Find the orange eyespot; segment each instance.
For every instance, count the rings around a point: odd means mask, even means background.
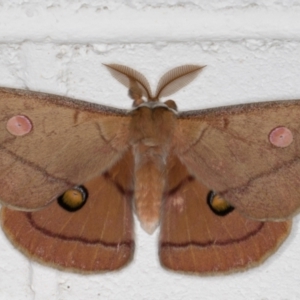
[[[73,212],[79,210],[85,203],[87,199],[87,190],[82,186],[78,186],[68,190],[62,195],[58,198],[58,203],[61,207],[70,212]]]
[[[281,127],[277,127],[272,130],[269,135],[269,139],[270,143],[277,147],[284,148],[284,147],[288,147],[293,141],[293,136],[292,132],[286,127],[282,126]]]
[[[9,133],[10,133],[15,136],[22,136],[28,134],[32,129],[32,124],[29,118],[23,115],[18,115],[11,117],[7,122],[6,127]]]
[[[217,215],[222,216],[224,216],[233,211],[234,209],[227,201],[217,194],[211,191],[208,196],[207,202],[212,211]]]

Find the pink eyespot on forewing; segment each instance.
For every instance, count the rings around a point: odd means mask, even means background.
[[[286,127],[282,126],[281,127],[277,127],[272,130],[269,135],[269,139],[270,143],[277,147],[284,148],[284,147],[288,147],[293,141],[293,136],[292,132]]]
[[[6,127],[9,133],[10,133],[15,136],[22,136],[28,134],[32,129],[32,124],[29,118],[23,115],[18,115],[11,117],[7,122]]]

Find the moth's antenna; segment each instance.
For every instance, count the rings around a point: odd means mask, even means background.
[[[134,101],[134,105],[138,105],[143,102],[142,97],[144,96],[148,100],[152,99],[152,95],[150,86],[148,81],[144,75],[137,71],[133,69],[123,65],[115,64],[104,64],[108,69],[114,78],[129,89],[129,95]]]
[[[187,85],[196,78],[199,73],[205,66],[189,65],[184,65],[175,68],[169,71],[162,76],[158,83],[155,95],[153,100],[157,102],[159,98],[168,96],[175,93],[182,88]]]

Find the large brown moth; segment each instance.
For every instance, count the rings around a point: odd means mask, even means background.
[[[148,81],[142,74],[128,67],[113,64],[107,66],[114,77],[129,89],[129,94],[133,101],[133,108],[130,112],[53,95],[5,88],[0,89],[1,124],[0,159],[0,198],[4,206],[1,211],[2,228],[14,245],[30,257],[58,268],[89,272],[116,270],[128,264],[134,253],[133,209],[137,215],[143,228],[150,234],[160,225],[159,255],[162,266],[172,270],[203,274],[240,270],[257,265],[274,252],[288,235],[291,227],[290,217],[298,211],[300,204],[300,158],[299,132],[300,101],[281,101],[232,106],[198,111],[178,112],[174,100],[159,102],[160,98],[168,96],[189,83],[203,68],[199,66],[189,65],[176,68],[166,73],[159,82],[155,96],[151,93]]]

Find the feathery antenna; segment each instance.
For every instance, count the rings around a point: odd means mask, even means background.
[[[204,67],[205,66],[189,65],[183,65],[172,69],[163,75],[159,81],[154,98],[157,99],[168,96],[176,92],[193,81]]]
[[[129,93],[131,98],[135,100],[136,106],[144,101],[141,100],[142,96],[146,97],[148,101],[159,101],[159,98],[168,96],[176,92],[194,80],[199,73],[205,66],[190,65],[186,65],[180,66],[170,70],[162,76],[158,83],[156,91],[155,96],[152,96],[151,89],[148,81],[144,75],[137,71],[129,67],[117,64],[104,64],[108,69],[114,78],[129,89]]]
[[[108,69],[114,78],[129,89],[129,94],[135,93],[139,94],[140,98],[143,96],[147,98],[147,99],[151,99],[152,98],[151,89],[148,81],[144,75],[137,71],[133,69],[123,65],[115,64],[104,64]]]

